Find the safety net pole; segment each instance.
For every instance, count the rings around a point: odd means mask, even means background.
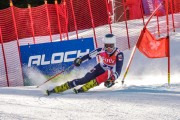
[[[61,28],[60,20],[59,16],[60,18],[59,13],[59,9],[57,0],[55,0],[55,5],[57,17],[58,24],[58,28],[60,36],[60,40],[62,41],[62,35]]]
[[[34,28],[33,24],[32,13],[31,6],[32,5],[28,4],[29,14],[30,19],[31,29],[33,40],[34,45],[36,42],[35,41]]]
[[[45,2],[46,9],[46,13],[48,22],[48,27],[50,38],[51,43],[52,41],[52,37],[51,26],[49,14],[48,7],[47,0],[43,1]]]
[[[108,22],[110,30],[111,35],[112,33],[111,20],[110,17],[110,10],[109,9],[107,0],[105,0],[106,4],[107,13],[108,17]]]
[[[70,0],[70,1],[72,12],[74,24],[75,29],[77,38],[78,40],[78,31],[77,27],[76,18],[74,13],[74,9],[72,0]]]
[[[158,37],[160,37],[160,32],[159,19],[158,14],[156,14],[156,19],[157,17],[156,21],[157,19],[158,32]],[[155,0],[155,7],[157,7],[158,3],[158,2],[159,1]]]
[[[3,56],[4,64],[6,75],[7,86],[9,87],[9,81],[7,67],[6,58],[4,48],[3,42],[2,33],[1,26],[0,28],[0,39],[1,43],[2,51]]]
[[[126,26],[126,30],[128,41],[128,47],[130,50],[131,45],[130,47],[130,41],[128,28],[127,21],[126,9],[126,5],[124,0],[123,1],[123,5],[124,13],[124,17]]]
[[[142,0],[140,0],[141,4],[140,2],[141,13],[143,21],[143,25],[145,25],[144,14],[143,5]]]
[[[21,74],[22,78],[24,78],[23,75],[22,66],[22,62],[20,52],[20,46],[19,41],[17,28],[16,23],[14,11],[14,10],[13,6],[14,8],[12,1],[12,0],[10,0],[10,4],[12,16],[13,20],[14,28],[16,36],[16,41],[18,49],[18,53],[20,62]]]
[[[97,42],[95,29],[93,17],[92,12],[90,1],[91,0],[88,0],[88,5],[91,19],[91,23],[92,23],[93,30],[95,41],[96,49],[98,47]]]
[[[171,8],[171,12],[172,18],[173,29],[173,32],[175,32],[175,27],[174,18],[174,14],[173,5],[173,1],[171,0],[170,1],[171,6],[170,4]]]
[[[66,29],[65,27],[66,31],[66,35],[68,41],[69,40],[68,31],[68,15],[67,11],[68,13],[67,5],[65,0],[63,0],[63,4],[65,9],[65,19]]]

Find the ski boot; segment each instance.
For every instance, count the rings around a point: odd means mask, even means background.
[[[77,89],[73,89],[74,93],[76,93],[76,94],[85,92],[92,88],[96,86],[98,86],[98,84],[96,80],[97,79],[94,79],[90,81],[81,87],[82,88]]]
[[[64,92],[65,91],[69,89],[70,89],[68,82],[65,83],[59,86],[56,86],[54,89],[56,94],[57,93]]]
[[[48,96],[52,93],[58,93],[66,91],[67,90],[71,88],[69,87],[68,83],[69,82],[65,83],[59,86],[56,86],[54,89],[50,90],[46,90],[46,93]]]

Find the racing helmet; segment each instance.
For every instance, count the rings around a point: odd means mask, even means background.
[[[103,39],[102,41],[103,41],[105,49],[106,48],[109,48],[107,47],[114,48],[115,50],[116,46],[116,37],[112,34],[106,34]]]

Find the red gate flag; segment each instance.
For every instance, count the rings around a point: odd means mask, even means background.
[[[168,43],[169,37],[157,39],[153,36],[147,28],[144,28],[141,32],[141,34],[139,38],[136,46],[139,50],[142,53],[149,58],[158,58],[167,57],[169,56],[168,51]]]

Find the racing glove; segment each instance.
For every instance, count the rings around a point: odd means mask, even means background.
[[[115,83],[115,77],[116,79],[115,75],[111,75],[109,79],[105,82],[104,81],[104,86],[108,88],[112,87]]]
[[[79,67],[82,62],[81,58],[76,58],[74,61],[74,65],[78,67]]]

